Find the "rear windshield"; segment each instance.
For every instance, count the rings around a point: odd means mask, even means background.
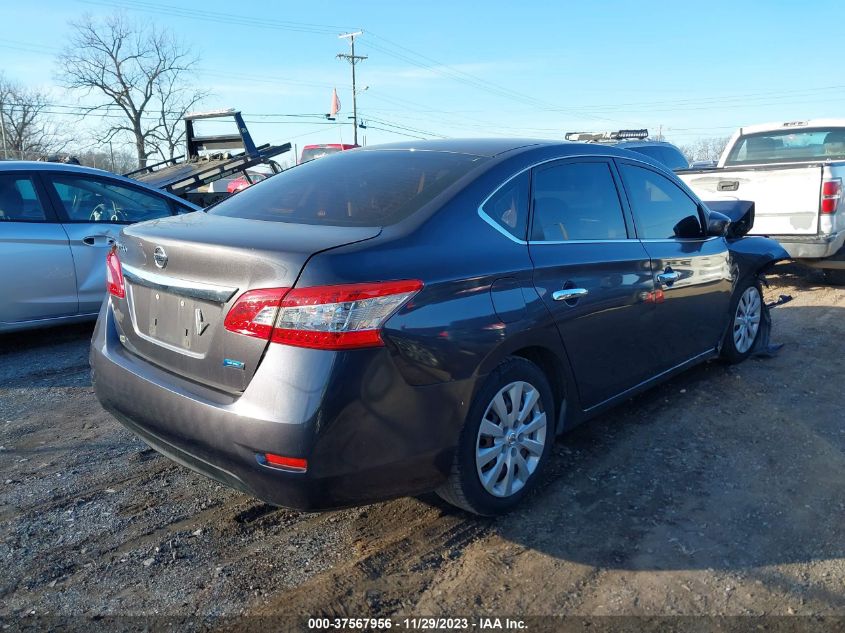
[[[837,160],[845,160],[845,128],[816,128],[812,129],[787,129],[771,132],[751,134],[740,137],[732,149],[725,163],[726,166],[751,164]]]
[[[335,226],[386,226],[401,221],[415,212],[486,159],[473,155],[426,151],[368,150],[340,153],[292,168],[247,189],[209,209],[209,214],[268,221]]]
[[[327,155],[340,152],[342,148],[336,147],[316,147],[312,148],[303,149],[300,160],[302,163],[326,156]]]

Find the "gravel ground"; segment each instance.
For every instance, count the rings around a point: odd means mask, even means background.
[[[184,469],[153,452],[99,408],[90,385],[86,355],[91,326],[79,326],[0,337],[0,599],[0,622],[17,621],[19,616],[121,615],[212,616],[285,614],[358,616],[483,615],[784,615],[845,616],[845,422],[842,415],[845,290],[823,286],[817,274],[783,266],[766,293],[769,300],[791,293],[795,301],[773,310],[774,341],[786,344],[774,359],[753,359],[737,366],[709,363],[630,401],[559,440],[545,483],[516,514],[494,520],[480,519],[449,508],[432,495],[337,512],[310,514],[271,507]]]

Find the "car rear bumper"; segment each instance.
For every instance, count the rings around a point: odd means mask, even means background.
[[[104,407],[157,451],[188,467],[272,504],[311,511],[355,505],[432,490],[445,481],[473,387],[473,381],[451,381],[423,387],[410,387],[395,368],[387,348],[340,353],[272,346],[245,392],[236,396],[214,391],[170,373],[132,354],[120,343],[107,301],[93,335],[91,354],[95,392]],[[309,460],[307,472],[289,472],[264,465],[258,456],[266,452]],[[309,371],[299,371],[293,364],[298,357]]]

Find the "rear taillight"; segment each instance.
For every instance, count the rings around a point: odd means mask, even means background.
[[[250,291],[241,295],[225,317],[224,324],[225,329],[234,332],[263,339],[269,340],[278,314],[279,306],[284,296],[289,292],[289,288],[273,288]]]
[[[287,457],[270,453],[258,454],[258,461],[264,465],[283,470],[302,473],[307,471],[307,460],[302,458]]]
[[[245,293],[231,309],[224,322],[226,329],[259,338],[269,338],[272,342],[295,346],[331,350],[353,349],[383,345],[381,329],[390,316],[394,313],[423,287],[423,282],[415,280],[313,287],[309,288],[259,290]]]
[[[842,181],[840,177],[832,179],[824,180],[822,186],[821,205],[820,209],[823,214],[831,214],[837,211],[841,196],[842,186]]]
[[[125,298],[125,284],[120,262],[116,247],[112,247],[112,249],[108,252],[106,260],[107,268],[107,289],[109,294],[118,298]]]

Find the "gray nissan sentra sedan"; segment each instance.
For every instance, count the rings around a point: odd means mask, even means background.
[[[732,231],[729,218],[706,208],[671,172],[641,155],[608,147],[558,142],[477,139],[425,142],[358,149],[306,163],[253,186],[207,211],[125,227],[107,260],[109,297],[100,314],[90,353],[96,393],[104,407],[158,451],[191,468],[273,504],[311,510],[338,507],[435,490],[454,505],[485,515],[508,511],[536,485],[556,435],[616,403],[691,366],[719,356],[733,363],[746,359],[767,331],[759,276],[786,254],[777,242]]]

